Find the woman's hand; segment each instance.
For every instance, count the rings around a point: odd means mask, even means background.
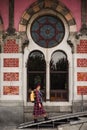
[[[39,108],[41,108],[41,104],[39,102]]]

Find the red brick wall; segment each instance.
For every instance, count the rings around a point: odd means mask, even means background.
[[[19,59],[17,58],[4,58],[3,66],[6,67],[19,67]]]
[[[87,67],[87,59],[85,58],[78,58],[77,61],[77,67]]]
[[[87,72],[77,72],[77,81],[87,81]]]
[[[77,86],[78,95],[85,94],[83,95],[87,95],[87,86]]]
[[[17,72],[4,72],[4,78],[3,76],[4,81],[19,81],[19,73]]]
[[[17,86],[3,86],[3,94],[6,95],[19,95],[19,87]]]
[[[9,41],[8,39],[4,45],[4,53],[18,53],[19,51],[19,47],[17,43],[16,44],[16,40],[12,39],[9,39]]]
[[[77,53],[87,53],[87,40],[86,39],[84,40],[80,40],[80,44],[78,45],[77,46]]]
[[[87,58],[85,57],[84,56],[84,55],[83,56],[83,58],[78,58],[77,59],[77,69],[79,66],[79,71],[80,69],[80,68],[84,68],[83,71],[83,72],[78,71],[77,74],[77,81],[80,85],[80,82],[83,82],[81,83],[85,85],[82,85],[77,86],[77,94],[80,95],[82,94],[87,95],[87,86],[85,86],[86,82],[87,82],[87,71],[86,73],[85,69],[87,66]],[[87,40],[86,39],[82,39],[81,41],[80,39],[80,42],[77,46],[77,52],[79,55],[79,57],[80,57],[80,53],[81,55],[84,54],[86,54],[87,54]]]

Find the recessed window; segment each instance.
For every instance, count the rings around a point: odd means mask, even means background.
[[[43,98],[45,101],[45,88],[46,84],[45,86],[46,82],[46,64],[44,56],[42,52],[38,51],[34,51],[32,52],[31,52],[28,58],[27,65],[27,89],[28,95],[29,95],[31,90],[35,89],[35,85],[38,83],[42,84],[41,85],[41,90],[43,94]],[[28,102],[29,100],[29,96],[28,97]]]
[[[68,99],[68,62],[67,57],[65,53],[61,51],[58,51],[54,52],[51,58],[50,65],[50,100],[53,101],[67,101]]]

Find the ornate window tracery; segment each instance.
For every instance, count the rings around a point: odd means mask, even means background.
[[[32,38],[36,44],[37,44],[42,47],[46,48],[50,48],[55,46],[59,44],[63,39],[64,38],[65,30],[63,23],[60,19],[61,18],[55,17],[57,16],[47,15],[43,15],[45,16],[41,16],[39,17],[34,20],[31,26],[31,34]]]

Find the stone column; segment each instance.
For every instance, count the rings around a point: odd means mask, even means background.
[[[9,35],[13,35],[15,33],[14,24],[14,0],[9,0],[9,26],[7,30],[7,31]]]
[[[86,0],[81,0],[81,6],[82,4],[81,11],[81,17],[82,27],[85,23],[86,25],[86,16],[87,12],[86,7],[87,9],[86,5],[87,7],[86,3]]]
[[[80,36],[85,35],[87,35],[87,1],[85,0],[81,0],[81,25],[80,34],[81,32]]]
[[[46,78],[46,84],[47,82],[46,87],[46,101],[49,101],[50,97],[50,82],[49,71],[50,73],[49,66],[49,61],[47,61],[46,64],[46,73],[47,71]]]

